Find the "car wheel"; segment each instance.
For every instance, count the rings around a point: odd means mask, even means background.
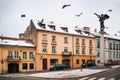
[[[84,67],[87,68],[87,66]]]
[[[54,67],[54,72],[56,70]]]

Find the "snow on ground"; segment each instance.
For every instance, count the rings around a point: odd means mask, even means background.
[[[31,77],[44,77],[44,78],[71,78],[71,77],[82,77],[82,76],[87,76],[87,75],[95,74],[95,73],[99,73],[99,72],[105,71],[110,69],[82,69],[82,71],[80,69],[74,69],[74,70],[64,70],[64,71],[50,71],[50,72],[35,73],[35,74],[27,75]],[[112,66],[112,68],[117,68],[117,67],[120,67],[120,65]],[[111,68],[110,68],[111,69]]]
[[[39,77],[52,78],[65,78],[78,77],[85,76],[96,73],[107,70],[108,69],[83,69],[82,71],[79,69],[74,69],[76,70],[72,70],[58,71],[54,71],[41,73],[37,73],[29,75],[27,76],[35,77]]]

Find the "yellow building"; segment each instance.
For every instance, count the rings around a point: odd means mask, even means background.
[[[0,72],[1,74],[9,72],[9,73],[20,72],[35,71],[35,59],[34,61],[35,53],[35,47],[31,42],[30,40],[16,39],[18,38],[12,38],[0,36]]]
[[[85,63],[86,61],[91,60],[95,61],[96,59],[96,41],[95,37],[92,36],[89,31],[90,29],[88,27],[84,27],[84,28],[82,31],[80,28],[76,27],[65,26],[54,24],[53,22],[49,23],[42,23],[36,20],[31,20],[29,25],[24,33],[25,34],[22,34],[24,39],[31,39],[36,46],[35,53],[36,51],[36,58],[35,56],[36,64],[36,71],[49,70],[50,66],[51,66],[55,64],[66,64],[68,67],[73,68],[80,68],[81,64]]]
[[[32,20],[31,20],[29,25],[25,31],[24,33],[19,34],[19,39],[0,36],[0,73],[4,73],[9,72],[9,73],[16,72],[23,72],[36,71],[49,70],[49,69],[52,65],[59,64],[65,64],[70,68],[80,68],[81,64],[85,63],[86,61],[93,60],[95,63],[96,57],[96,41],[95,37],[91,35],[90,30],[88,27],[84,27],[83,29],[77,28],[79,27],[74,27],[59,25],[52,23],[54,22],[46,23],[42,23],[38,21]]]

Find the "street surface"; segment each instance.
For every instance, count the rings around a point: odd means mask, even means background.
[[[103,72],[98,74],[93,75],[84,77],[79,79],[80,80],[120,80],[120,67],[117,68],[113,69],[112,69],[108,71]]]
[[[12,74],[1,76],[0,74],[0,80],[120,80],[120,67],[117,68],[111,69],[107,71],[102,72],[88,76],[83,77],[69,78],[58,78],[60,79],[56,78],[57,79],[53,78],[48,78],[34,77],[29,77],[25,75],[28,75],[30,73],[26,74],[24,73]]]

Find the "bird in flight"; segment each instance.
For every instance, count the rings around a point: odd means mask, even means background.
[[[63,10],[65,7],[72,6],[70,4],[66,5],[63,5],[62,8]]]
[[[23,14],[22,13],[21,18],[26,17],[26,16],[27,15]]]
[[[78,17],[79,17],[84,13],[80,12],[82,13],[75,15]]]
[[[108,12],[112,12],[111,8],[110,10],[109,8]]]

